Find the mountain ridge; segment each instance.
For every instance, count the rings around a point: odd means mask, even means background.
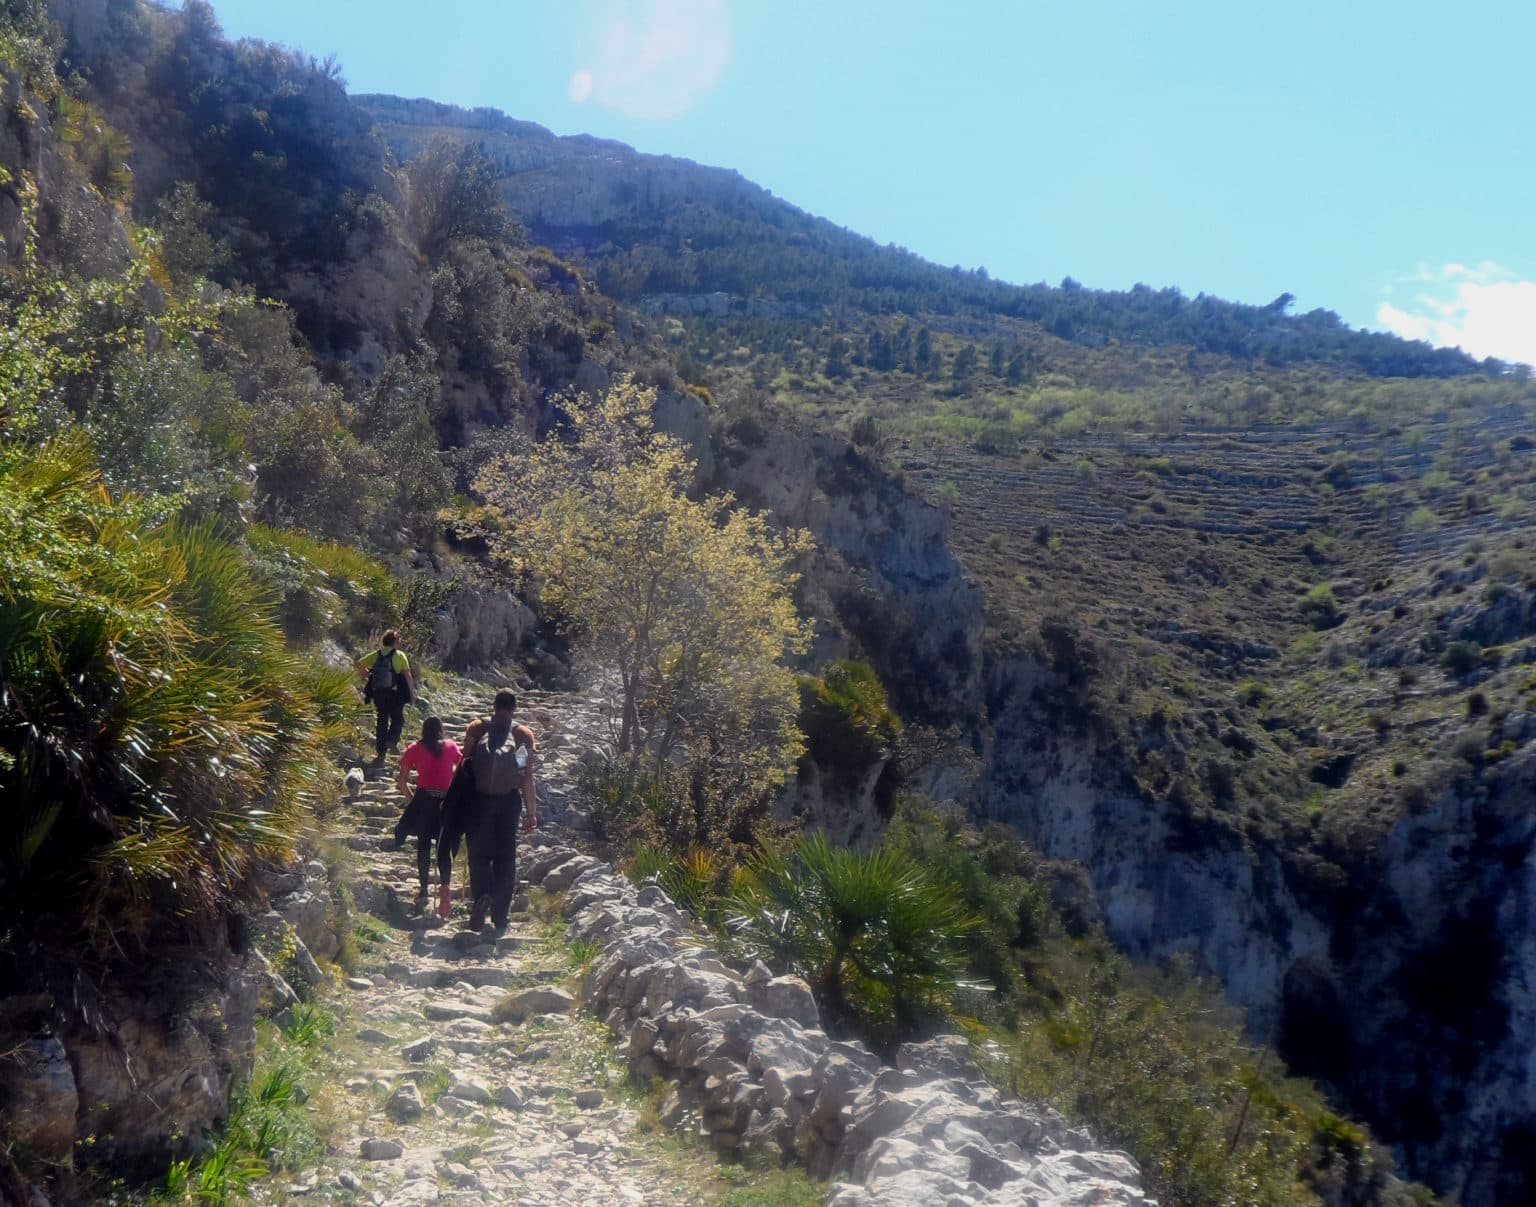
[[[737,305],[766,295],[782,302],[815,302],[818,288],[804,285],[818,274],[838,276],[836,301],[870,314],[922,310],[922,297],[938,300],[937,311],[993,312],[1032,320],[1056,334],[1090,344],[1115,339],[1158,345],[1180,343],[1279,364],[1321,359],[1373,373],[1440,376],[1506,371],[1510,365],[1400,337],[1348,327],[1335,313],[1320,308],[1290,316],[1290,293],[1263,305],[1230,302],[1202,293],[1188,299],[1177,287],[1090,290],[1067,278],[1060,286],[1016,284],[993,279],[980,270],[948,269],[904,248],[883,244],[802,209],[734,170],[677,157],[639,152],[620,142],[583,135],[561,136],[488,107],[474,109],[382,94],[359,94],[352,99],[372,116],[396,156],[407,160],[433,136],[478,132],[480,145],[505,172],[504,195],[535,238],[560,252],[589,258],[606,293],[641,305],[652,295],[726,293]],[[742,226],[749,217],[786,236],[767,243],[780,252],[799,251],[790,271],[771,267],[755,274],[744,271],[742,248],[765,240]],[[637,254],[652,231],[643,213],[661,204],[688,210],[676,223],[660,228],[676,264]],[[1200,334],[1214,321],[1236,329],[1215,339]],[[838,259],[855,261],[853,271],[839,273]]]

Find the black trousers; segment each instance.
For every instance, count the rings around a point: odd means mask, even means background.
[[[423,894],[427,893],[434,837],[427,835],[420,835],[417,839],[417,867],[420,889]],[[439,836],[438,840],[437,861],[440,885],[447,886],[451,881],[452,863],[457,851],[457,840],[450,844],[442,841]]]
[[[373,701],[376,712],[376,732],[375,743],[377,756],[381,761],[400,737],[404,727],[404,711],[407,704],[400,692],[392,690],[384,693],[375,693]]]
[[[516,881],[516,849],[522,805],[520,793],[515,792],[505,796],[478,795],[473,818],[466,832],[471,896],[476,902],[485,897],[489,898],[491,922],[499,927],[506,925]]]
[[[437,840],[439,879],[444,887],[450,883],[452,863],[457,851],[458,837],[456,833],[443,834],[444,792],[417,787],[395,827],[394,835],[396,848],[402,847],[408,837],[414,835],[417,839],[417,869],[422,893],[427,891],[433,842]]]

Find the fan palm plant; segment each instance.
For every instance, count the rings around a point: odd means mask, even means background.
[[[731,927],[747,949],[804,974],[831,1021],[856,1027],[877,1042],[888,1043],[914,1031],[924,1015],[942,1011],[960,983],[965,965],[962,939],[976,924],[951,887],[934,881],[907,853],[886,846],[867,853],[835,846],[820,832],[801,837],[791,848],[764,848],[745,865],[732,901]]]
[[[0,907],[24,928],[43,919],[102,941],[148,929],[154,919],[207,915],[239,893],[254,857],[289,851],[302,828],[320,743],[336,735],[351,697],[345,675],[316,671],[288,651],[271,617],[273,602],[251,575],[241,551],[207,523],[190,525],[159,517],[164,504],[107,494],[88,443],[75,429],[44,443],[0,442],[0,799]]]
[[[635,852],[626,871],[635,883],[656,883],[677,904],[689,910],[698,918],[714,922],[725,899],[724,891],[730,880],[733,867],[729,852],[697,844],[680,853],[658,845],[642,845]]]

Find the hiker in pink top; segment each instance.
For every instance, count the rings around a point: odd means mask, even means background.
[[[410,799],[395,829],[396,850],[403,846],[406,838],[413,835],[417,838],[417,865],[419,889],[416,905],[418,912],[424,911],[429,903],[428,881],[433,841],[439,839],[442,825],[442,801],[463,756],[457,744],[444,738],[442,719],[431,715],[423,723],[421,740],[410,745],[401,756],[397,786],[402,795],[410,795]],[[455,850],[438,841],[439,913],[446,917],[451,905],[450,888],[452,862]],[[410,794],[409,779],[412,769],[416,772],[415,794]]]

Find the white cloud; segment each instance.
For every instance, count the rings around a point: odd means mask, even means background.
[[[1421,270],[1411,278],[1412,298],[1401,307],[1385,301],[1378,308],[1377,321],[1388,330],[1411,339],[1423,339],[1440,346],[1457,346],[1477,358],[1497,357],[1503,360],[1536,364],[1536,281],[1520,279],[1513,273],[1490,261],[1473,266],[1451,263],[1437,270]]]
[[[679,117],[719,82],[732,54],[732,34],[728,0],[602,0],[592,24],[593,61],[572,75],[569,88],[572,101],[591,100],[633,119],[663,121]]]

